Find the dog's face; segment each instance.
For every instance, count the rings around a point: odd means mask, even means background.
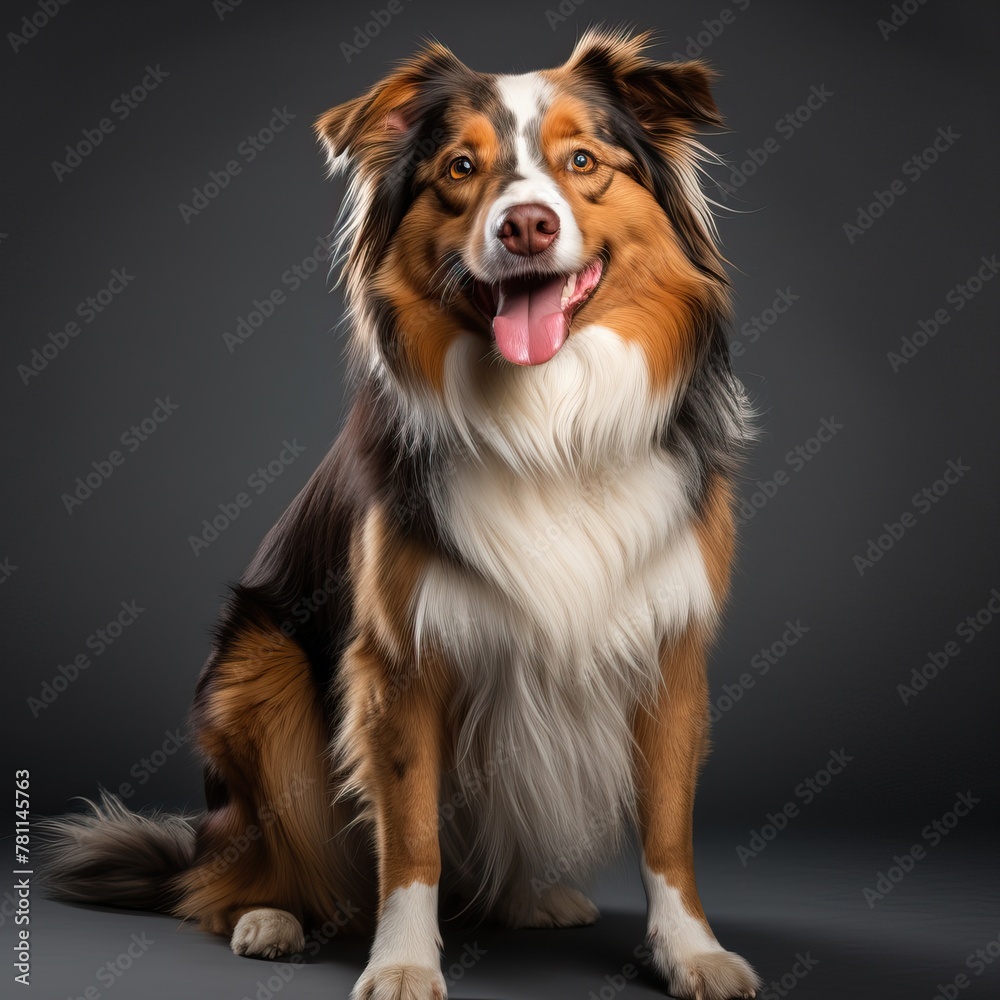
[[[569,339],[590,324],[606,325],[645,348],[651,368],[675,368],[691,350],[684,337],[693,311],[713,300],[721,275],[707,207],[697,182],[694,126],[721,123],[701,64],[656,64],[641,55],[645,40],[593,34],[583,39],[567,63],[556,70],[513,76],[474,73],[441,46],[432,46],[364,96],[326,113],[317,125],[337,167],[348,171],[352,183],[347,228],[349,285],[361,325],[371,327],[370,349],[382,363],[436,383],[451,340],[462,332],[477,331],[509,364],[536,365],[550,361]]]

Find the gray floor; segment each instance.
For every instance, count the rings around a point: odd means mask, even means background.
[[[744,867],[735,855],[735,838],[699,845],[698,867],[703,899],[720,941],[747,956],[772,986],[762,992],[762,1000],[778,997],[937,999],[939,990],[964,973],[969,983],[944,996],[986,1000],[1000,996],[1000,958],[978,974],[965,960],[992,941],[1000,953],[1000,895],[991,845],[955,838],[940,844],[871,909],[861,893],[906,845],[899,840],[796,839],[790,830]],[[0,988],[0,996],[31,996],[51,1000],[175,1000],[179,998],[222,1000],[328,1000],[346,997],[365,960],[365,943],[334,938],[296,971],[282,963],[236,958],[222,939],[209,937],[168,917],[63,905],[35,898],[32,912],[33,950],[32,989],[22,994]],[[596,882],[593,894],[603,918],[592,928],[561,931],[511,931],[444,924],[445,966],[463,974],[451,974],[450,997],[605,1000],[664,996],[663,991],[633,954],[644,934],[641,887],[631,865],[623,862]],[[793,985],[797,956],[808,958],[809,971]],[[2,925],[5,950],[13,943],[11,919]],[[138,959],[121,959],[131,943]],[[117,962],[119,976],[108,969]]]

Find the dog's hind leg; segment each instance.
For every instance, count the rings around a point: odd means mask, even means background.
[[[494,910],[501,923],[513,928],[542,928],[588,926],[594,924],[600,915],[597,907],[590,898],[578,889],[557,882],[538,886],[537,880],[522,879],[504,890],[503,897]]]
[[[306,944],[301,922],[294,914],[282,909],[258,907],[247,909],[236,921],[231,938],[231,948],[235,954],[250,957],[260,957],[268,959],[301,952]]]
[[[335,838],[344,819],[330,806],[334,798],[328,752],[328,736],[318,691],[305,654],[293,640],[267,625],[245,624],[217,652],[200,685],[194,712],[197,744],[206,758],[206,785],[210,808],[199,827],[195,864],[178,878],[179,901],[172,912],[196,920],[205,930],[231,936],[231,947],[237,954],[270,958],[302,950],[304,922],[338,918],[361,902],[348,885],[345,843]]]

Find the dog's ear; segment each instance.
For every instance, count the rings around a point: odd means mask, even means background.
[[[630,109],[642,126],[655,135],[670,130],[686,130],[698,125],[721,126],[725,123],[710,90],[716,76],[707,65],[699,61],[657,62],[644,55],[652,40],[649,32],[632,35],[592,29],[584,34],[568,60],[567,68],[602,85]]]
[[[656,62],[645,55],[651,40],[649,33],[633,35],[591,29],[582,37],[566,65],[571,78],[585,80],[612,102],[607,124],[620,144],[631,152],[634,159],[633,176],[651,191],[671,221],[694,263],[723,282],[726,278],[715,242],[710,206],[700,187],[699,161],[706,156],[695,134],[700,126],[721,126],[725,123],[710,91],[714,73],[701,62]]]
[[[350,162],[374,168],[391,164],[397,157],[405,154],[417,127],[443,92],[442,83],[472,73],[441,43],[432,43],[404,63],[365,94],[329,110],[318,119],[315,126],[317,136],[326,149],[332,170],[336,171]]]

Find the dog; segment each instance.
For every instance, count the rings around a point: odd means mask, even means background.
[[[88,812],[50,821],[49,889],[57,898],[167,911],[230,938],[234,953],[270,958],[302,951],[305,927],[330,920],[375,933],[369,960],[354,998],[442,999],[438,894],[512,927],[570,927],[595,922],[599,912],[581,889],[591,871],[637,830],[648,906],[648,949],[674,996],[710,1000],[752,996],[760,982],[747,961],[718,944],[699,901],[693,869],[692,808],[709,734],[706,653],[723,608],[734,550],[733,483],[752,433],[752,414],[727,356],[728,286],[709,203],[700,185],[700,128],[722,125],[705,64],[651,59],[649,37],[594,29],[585,34],[561,68],[515,75],[474,73],[441,44],[431,43],[364,94],[323,114],[315,127],[333,171],[348,178],[338,243],[350,328],[353,405],[330,453],[267,536],[221,613],[209,659],[197,684],[191,722],[205,766],[206,811],[198,815],[134,814],[105,792]]]

